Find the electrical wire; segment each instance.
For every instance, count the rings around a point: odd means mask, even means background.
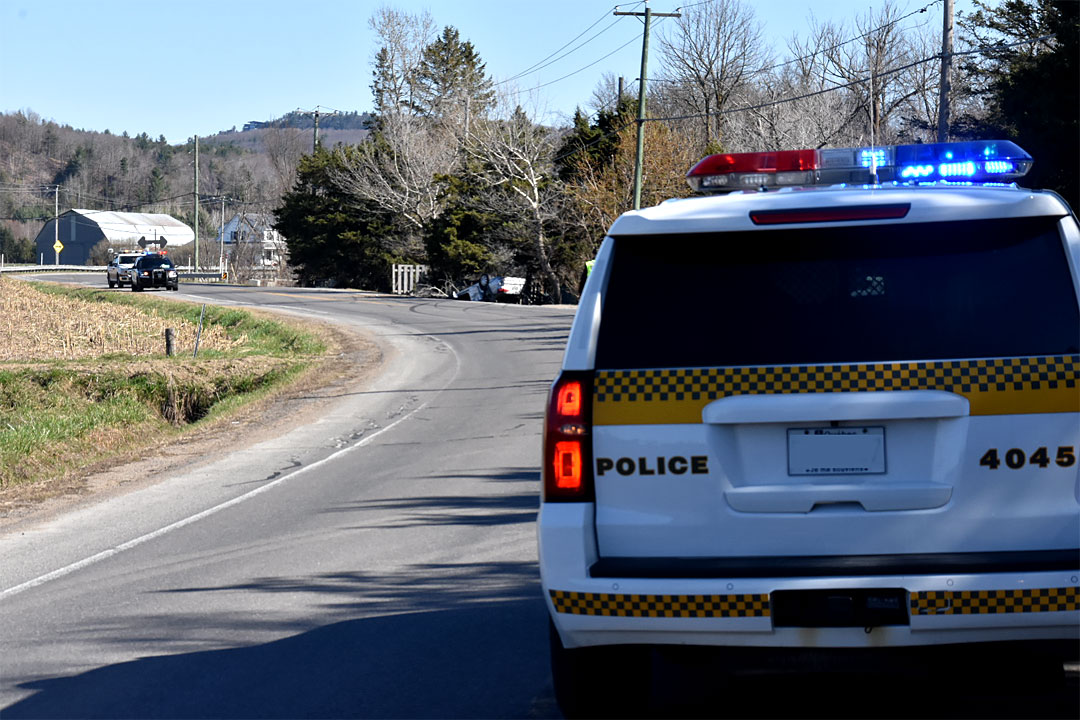
[[[606,11],[588,27],[564,45],[533,65],[504,80],[494,83],[495,86],[511,82],[560,60],[576,51],[609,29],[623,18],[619,17],[612,23],[591,38],[572,50],[552,60],[550,60],[575,42],[608,16],[608,11]],[[633,3],[634,7],[642,4],[642,2]],[[621,6],[616,5],[615,9]]]
[[[866,32],[848,39],[829,47],[815,51],[807,55],[795,58],[751,72],[746,76],[749,78],[764,74],[800,61],[814,59],[817,55],[831,52],[851,43],[865,38],[899,23],[917,14],[924,13],[935,5],[940,3],[944,0],[934,0],[921,8]],[[648,78],[648,82],[677,83],[682,81],[661,78]],[[707,0],[697,5],[707,4],[712,0]]]
[[[575,75],[593,66],[624,49],[632,43],[637,41],[638,37],[634,37],[622,45],[594,61],[574,71],[549,82],[534,86],[525,89],[514,91],[508,94],[515,95],[519,95],[527,92],[531,92],[552,85]]]
[[[770,107],[798,101],[851,87],[861,83],[867,82],[870,78],[862,78],[854,81],[797,96],[751,106],[746,106],[718,112],[654,118],[645,118],[643,122],[671,122],[675,121],[725,115]],[[998,44],[968,51],[954,52],[949,55],[955,57],[993,52],[1038,42],[1042,42],[1055,37],[1054,35],[1046,35],[1008,44]],[[617,135],[637,122],[635,119],[598,137],[579,147],[575,148],[553,158],[553,162],[557,163]],[[880,73],[875,73],[874,78],[895,74],[919,65],[942,59],[941,53]]]
[[[797,101],[852,87],[867,82],[871,79],[893,75],[919,65],[941,60],[943,56],[939,53],[901,66],[880,72],[873,73],[871,77],[866,77],[801,95],[751,106],[747,106],[716,112],[654,118],[646,118],[644,122],[669,122],[692,119],[700,119],[708,117],[714,117],[752,110],[756,110]],[[1054,35],[1046,35],[1005,45],[999,44],[974,50],[950,53],[950,57],[954,57],[985,53],[1043,41],[1055,37]]]

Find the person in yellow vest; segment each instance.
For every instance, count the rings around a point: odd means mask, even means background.
[[[594,265],[596,259],[591,259],[585,263],[584,269],[579,282],[578,291],[579,297],[583,292],[584,287]]]

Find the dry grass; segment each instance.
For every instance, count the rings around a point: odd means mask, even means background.
[[[67,360],[91,358],[117,353],[133,357],[164,354],[164,332],[167,327],[174,328],[176,352],[193,351],[197,329],[195,324],[181,319],[161,317],[155,308],[144,309],[113,304],[94,303],[78,298],[59,296],[40,291],[28,282],[0,277],[0,361]],[[207,326],[203,330],[199,343],[201,350],[229,350],[243,344],[244,338],[231,339],[221,327]]]
[[[276,318],[207,306],[198,359],[192,357],[199,314],[198,306],[118,294],[52,287],[45,289],[25,281],[0,277],[0,517],[8,494],[13,488],[56,483],[109,459],[128,459],[166,440],[180,436],[185,428],[206,418],[226,416],[244,404],[282,388],[319,362],[327,346],[317,334]],[[164,330],[168,327],[175,330],[177,357],[165,357]]]

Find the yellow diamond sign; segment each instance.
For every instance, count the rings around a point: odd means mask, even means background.
[[[53,248],[58,254],[64,247],[64,245],[58,240],[54,243]]]

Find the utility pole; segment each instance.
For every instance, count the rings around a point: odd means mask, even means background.
[[[954,4],[953,0],[944,0],[940,83],[939,114],[937,132],[937,142],[947,142],[950,119],[951,67],[953,48],[953,14]]]
[[[625,90],[624,86],[625,82],[625,78],[623,76],[619,76],[618,81],[618,92],[616,100],[616,105],[615,109],[617,113]]]
[[[59,246],[58,232],[59,224],[58,199],[60,186],[58,184],[55,186],[54,201],[54,248]],[[56,252],[55,264],[59,265],[59,251]]]
[[[223,259],[224,255],[223,250],[225,242],[224,231],[224,227],[225,223],[224,219],[225,209],[225,195],[220,197],[221,205],[220,232],[219,239],[219,260],[218,271],[221,272],[223,265]]]
[[[646,115],[646,83],[651,17],[681,17],[681,13],[653,13],[646,2],[645,13],[613,11],[615,16],[627,16],[644,17],[643,47],[639,83],[638,117],[637,122],[637,139],[633,196],[633,209],[640,209],[641,192],[643,169],[644,141],[644,130]]]
[[[194,262],[194,270],[198,273],[199,261],[199,191],[198,187],[199,175],[199,139],[197,135],[194,138],[194,154],[195,158],[194,165]]]
[[[317,151],[319,144],[319,120],[321,115],[330,116],[341,114],[338,111],[332,110],[328,112],[320,110],[321,106],[317,106],[313,111],[304,111],[297,109],[296,113],[303,115],[309,115],[313,116],[314,123],[313,154]]]

